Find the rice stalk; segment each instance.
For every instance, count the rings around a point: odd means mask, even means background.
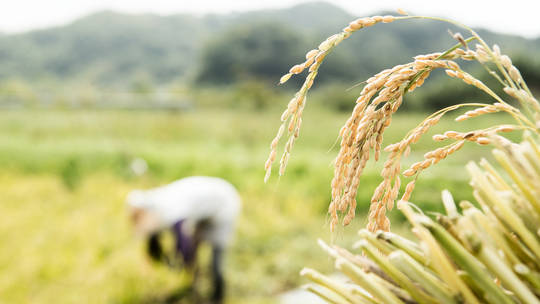
[[[332,279],[311,269],[300,272],[316,284],[308,288],[331,303],[540,303],[540,147],[538,140],[540,121],[540,103],[532,94],[521,74],[497,44],[489,47],[475,31],[459,23],[439,18],[409,15],[401,10],[402,16],[376,16],[354,20],[342,32],[328,38],[315,50],[308,52],[305,62],[292,68],[279,82],[283,83],[306,68],[309,72],[303,86],[291,101],[282,116],[282,124],[271,146],[270,156],[265,166],[267,180],[270,175],[279,140],[287,133],[287,143],[280,162],[280,175],[284,173],[294,142],[298,136],[307,94],[325,57],[338,45],[358,30],[377,24],[412,19],[432,19],[451,23],[467,30],[472,36],[466,39],[459,34],[452,35],[459,42],[446,51],[416,56],[413,61],[384,70],[366,81],[351,115],[339,132],[341,143],[335,162],[330,209],[332,230],[341,218],[346,226],[355,216],[356,194],[362,173],[369,159],[379,160],[383,152],[388,154],[381,173],[382,180],[372,195],[367,229],[359,231],[360,240],[353,245],[351,251],[319,241],[321,248],[335,260],[335,268],[348,277],[348,281]],[[484,159],[477,163],[471,161],[467,165],[476,204],[464,201],[457,206],[449,191],[443,191],[442,200],[446,213],[429,217],[409,201],[420,173],[461,149],[464,144],[493,145],[493,155],[500,170]],[[434,69],[443,69],[449,77],[479,89],[492,99],[492,103],[457,104],[440,110],[429,116],[398,142],[381,148],[384,131],[391,125],[392,117],[404,101],[404,96],[422,85]],[[406,168],[401,168],[401,161],[409,155],[412,146],[448,113],[465,107],[473,108],[456,118],[458,122],[498,112],[510,115],[516,123],[463,132],[449,131],[433,136],[433,140],[446,144],[424,155],[424,159]],[[390,224],[385,212],[394,208],[396,200],[398,207],[412,227],[416,239],[408,239],[389,232]],[[458,61],[475,61],[486,69],[499,83],[506,96],[500,96],[491,88],[460,67]],[[523,141],[515,144],[503,136],[507,132],[523,132]],[[400,193],[401,182],[407,182],[404,192]],[[474,40],[479,42],[473,47],[469,44]]]
[[[364,229],[359,232],[360,241],[356,243],[351,251],[319,241],[320,246],[336,261],[336,268],[348,277],[368,298],[369,303],[540,303],[540,238],[538,233],[540,229],[539,211],[533,207],[533,202],[521,190],[517,183],[524,183],[523,187],[534,184],[540,180],[527,180],[530,162],[540,162],[540,155],[533,151],[540,150],[540,146],[527,133],[523,142],[516,144],[494,140],[498,146],[493,152],[500,155],[496,159],[502,171],[510,177],[506,180],[485,158],[479,164],[471,162],[467,165],[477,206],[463,201],[458,208],[448,190],[442,193],[446,214],[437,214],[434,220],[413,207],[410,202],[399,201],[398,207],[412,226],[416,240],[410,240],[389,232],[382,231],[372,232]],[[528,153],[529,157],[519,157],[523,153]],[[364,302],[349,301],[348,303],[366,303]]]
[[[410,224],[416,239],[407,239],[393,233],[380,230],[374,233],[365,229],[359,232],[360,240],[352,246],[352,251],[319,241],[319,245],[336,261],[336,268],[349,278],[371,303],[540,303],[540,210],[536,207],[540,178],[535,164],[540,163],[540,146],[530,133],[525,132],[523,141],[517,144],[497,135],[491,137],[495,157],[499,170],[485,159],[477,163],[471,161],[465,166],[471,177],[471,184],[477,205],[464,201],[457,206],[450,192],[443,190],[442,199],[447,214],[438,214],[433,218],[427,216],[409,202],[401,200],[397,205]],[[366,303],[364,302],[350,301],[347,303]]]
[[[332,232],[341,217],[343,225],[349,224],[355,216],[357,203],[356,196],[362,174],[370,158],[378,162],[383,152],[388,154],[381,173],[382,180],[372,195],[367,227],[369,231],[390,230],[390,222],[386,215],[387,211],[392,210],[399,196],[402,182],[408,181],[400,200],[409,201],[420,173],[461,149],[465,144],[494,145],[500,144],[501,133],[528,130],[534,135],[538,135],[537,121],[540,117],[540,104],[530,91],[520,72],[513,64],[509,56],[505,55],[497,45],[490,46],[473,30],[462,24],[446,19],[423,16],[404,15],[400,16],[376,16],[360,18],[352,22],[339,33],[331,36],[306,54],[306,61],[293,67],[279,81],[284,83],[293,76],[308,69],[308,73],[302,86],[289,103],[281,118],[281,125],[270,147],[270,154],[265,166],[265,182],[270,177],[273,163],[276,159],[279,141],[286,135],[286,144],[279,163],[279,175],[284,174],[294,144],[299,135],[303,112],[309,91],[325,58],[340,44],[357,31],[381,23],[387,23],[412,19],[431,19],[445,22],[461,27],[472,35],[465,39],[459,33],[452,36],[459,42],[445,51],[416,56],[413,61],[386,69],[366,80],[351,115],[339,132],[341,140],[339,152],[334,162],[334,176],[331,182],[332,198],[329,207]],[[428,117],[412,130],[399,142],[382,147],[383,134],[391,124],[393,116],[403,102],[406,94],[421,86],[435,69],[444,69],[448,76],[480,90],[492,99],[494,103],[475,103],[459,104],[439,110]],[[401,168],[401,161],[409,155],[412,146],[448,113],[466,107],[474,108],[457,117],[458,122],[484,115],[500,112],[510,115],[516,122],[512,125],[495,125],[488,128],[463,132],[448,131],[434,136],[434,141],[452,141],[424,155],[424,159],[408,168]],[[491,88],[471,74],[461,68],[458,61],[475,61],[496,78],[507,96],[500,96]],[[532,186],[518,181],[517,186],[531,199],[534,195]],[[534,162],[535,174],[540,173],[540,162]],[[526,158],[540,151],[535,150],[522,155]],[[540,200],[534,200],[535,209],[540,208]],[[470,44],[474,40],[478,42],[473,48]],[[519,103],[511,102],[507,98],[515,99]]]

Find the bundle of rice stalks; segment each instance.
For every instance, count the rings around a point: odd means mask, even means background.
[[[443,191],[442,200],[447,213],[429,217],[409,202],[399,200],[398,207],[408,220],[417,239],[413,241],[390,232],[382,231],[372,232],[365,230],[359,231],[360,240],[353,246],[354,252],[335,246],[329,246],[319,239],[319,244],[335,261],[335,268],[347,276],[348,280],[339,280],[328,277],[311,269],[303,269],[301,273],[317,285],[307,285],[307,289],[314,292],[331,303],[540,303],[540,203],[538,192],[540,185],[540,146],[526,133],[524,143],[514,144],[504,141],[498,142],[492,153],[511,181],[506,181],[487,160],[482,159],[479,164],[471,162],[466,166],[472,178],[471,182],[478,207],[467,201],[460,202],[458,209],[449,191]]]
[[[271,151],[265,166],[267,180],[270,176],[279,141],[287,133],[288,138],[280,161],[279,175],[284,173],[294,144],[299,135],[307,94],[317,76],[319,68],[328,54],[356,31],[376,24],[408,19],[437,19],[460,26],[472,34],[465,40],[460,33],[452,35],[458,43],[444,52],[416,56],[413,61],[387,69],[367,79],[350,117],[340,131],[341,145],[334,167],[334,177],[331,183],[332,197],[329,207],[332,231],[341,216],[343,225],[349,224],[354,217],[357,204],[356,197],[362,173],[371,156],[378,162],[382,151],[389,153],[381,173],[382,181],[372,194],[368,230],[373,231],[382,230],[389,231],[390,224],[385,212],[392,209],[399,195],[402,179],[410,179],[400,199],[408,200],[421,172],[459,150],[465,143],[491,144],[499,133],[527,129],[538,135],[536,123],[540,118],[540,103],[533,96],[519,71],[497,45],[490,46],[472,29],[455,22],[438,18],[405,15],[407,16],[374,16],[355,20],[341,32],[330,37],[306,54],[306,61],[291,68],[289,72],[281,78],[280,83],[284,83],[292,76],[308,70],[304,84],[291,100],[281,117],[281,125],[270,147]],[[383,132],[391,125],[392,117],[402,104],[405,94],[421,86],[434,69],[444,69],[449,77],[457,79],[482,91],[492,99],[492,103],[464,103],[439,110],[428,117],[397,143],[382,148]],[[465,107],[474,108],[455,119],[460,121],[495,112],[505,112],[515,120],[515,125],[495,126],[463,133],[451,131],[435,136],[433,140],[452,142],[426,154],[424,160],[416,163],[406,170],[401,169],[401,160],[407,157],[412,146],[447,113]],[[463,70],[457,62],[461,60],[478,62],[498,81],[507,96],[501,96],[474,76]],[[473,39],[479,43],[473,48],[468,45]],[[512,105],[514,99],[518,101]]]
[[[407,19],[432,19],[445,21],[465,28],[472,36],[466,39],[459,34],[452,35],[458,43],[444,52],[416,56],[412,62],[386,69],[367,80],[350,117],[340,131],[341,143],[332,182],[332,200],[329,207],[332,230],[342,216],[342,224],[347,225],[355,216],[357,191],[362,173],[370,156],[379,161],[381,150],[389,154],[381,173],[382,180],[372,196],[367,229],[359,231],[360,239],[354,246],[354,252],[319,241],[320,246],[335,260],[335,267],[349,279],[340,281],[307,268],[300,273],[316,283],[306,287],[331,303],[540,303],[540,147],[537,140],[539,134],[540,106],[511,60],[497,45],[489,46],[474,30],[453,21],[421,16],[404,16],[376,16],[355,20],[341,32],[330,37],[305,55],[306,61],[293,67],[280,81],[282,83],[305,70],[309,71],[304,83],[281,116],[282,125],[271,145],[271,153],[265,166],[267,180],[276,157],[278,143],[287,131],[288,138],[280,163],[279,175],[283,174],[302,123],[302,115],[308,93],[326,56],[354,32],[373,25]],[[450,192],[444,191],[442,200],[447,213],[428,217],[409,201],[419,174],[458,150],[466,143],[494,146],[493,155],[510,180],[505,179],[487,160],[467,164],[477,204],[465,201],[456,206]],[[421,86],[433,70],[443,68],[449,77],[458,79],[484,92],[492,99],[492,103],[463,103],[440,110],[429,116],[400,141],[382,149],[382,135],[408,93]],[[467,132],[450,131],[433,136],[434,141],[451,141],[451,143],[424,154],[425,158],[402,171],[401,160],[408,156],[412,146],[447,113],[463,107],[474,107],[455,119],[460,121],[495,112],[505,112],[515,120],[515,124],[494,126]],[[389,232],[390,224],[385,212],[392,209],[396,201],[398,207],[408,220],[417,239],[413,241]],[[506,95],[502,96],[459,66],[458,60],[477,61],[498,81]],[[517,130],[524,133],[524,141],[516,144],[503,137],[503,133]],[[401,179],[409,179],[400,199]],[[468,45],[474,40],[478,42],[474,48]]]

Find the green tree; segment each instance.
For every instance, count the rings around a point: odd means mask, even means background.
[[[257,23],[259,24],[241,25],[235,26],[207,44],[203,49],[200,69],[196,78],[197,82],[217,84],[227,84],[241,80],[251,79],[255,78],[275,82],[290,68],[290,62],[298,62],[303,60],[306,43],[302,35],[289,29],[283,25],[275,23]]]

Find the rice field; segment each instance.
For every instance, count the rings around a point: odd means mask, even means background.
[[[305,266],[316,266],[319,271],[330,271],[332,264],[316,244],[317,237],[338,244],[350,244],[356,237],[356,231],[367,224],[365,214],[373,190],[380,181],[380,168],[369,164],[360,184],[358,214],[351,227],[330,233],[327,213],[337,132],[348,116],[316,107],[305,110],[302,135],[296,143],[285,176],[272,178],[264,185],[264,165],[274,133],[279,124],[277,107],[264,112],[198,109],[186,112],[67,110],[0,111],[0,245],[0,303],[170,303],[173,295],[181,295],[188,279],[162,266],[153,264],[144,256],[142,240],[134,238],[125,214],[124,197],[130,189],[156,186],[189,175],[210,175],[225,178],[238,188],[243,198],[243,211],[237,227],[236,239],[226,258],[227,303],[273,303],[278,294],[306,282],[297,274]],[[421,175],[412,200],[428,209],[440,209],[440,190],[450,188],[456,200],[470,199],[467,174],[463,169],[464,161],[486,155],[487,149],[468,143],[463,150]],[[422,114],[405,113],[396,115],[393,125],[385,135],[385,142],[395,142],[424,118]],[[405,164],[419,160],[433,144],[429,139],[420,141]],[[148,171],[137,176],[129,166],[139,157],[148,163]],[[481,119],[459,124],[462,129],[477,128],[490,122]],[[393,230],[399,230],[403,219],[391,212]],[[454,129],[444,118],[433,131]],[[203,248],[201,264],[208,263],[209,252]],[[203,293],[210,285],[203,278],[198,289]],[[188,295],[177,303],[192,303]]]

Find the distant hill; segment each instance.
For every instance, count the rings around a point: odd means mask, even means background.
[[[139,77],[146,77],[155,82],[164,83],[179,79],[187,79],[197,73],[203,49],[212,41],[231,28],[264,22],[272,22],[286,27],[303,37],[307,48],[317,46],[319,42],[330,34],[338,31],[356,17],[329,3],[315,2],[277,10],[265,10],[233,14],[197,16],[185,15],[158,16],[149,14],[131,15],[105,11],[86,16],[68,25],[13,35],[0,35],[0,79],[17,78],[33,81],[44,79],[69,80],[90,80],[105,86],[123,85]],[[342,45],[329,59],[322,72],[338,79],[358,79],[388,66],[409,60],[413,55],[444,49],[455,43],[447,33],[449,25],[438,22],[413,20],[396,24],[381,25],[360,33]],[[505,52],[540,59],[540,39],[528,40],[520,37],[480,31],[489,42],[497,42]]]

